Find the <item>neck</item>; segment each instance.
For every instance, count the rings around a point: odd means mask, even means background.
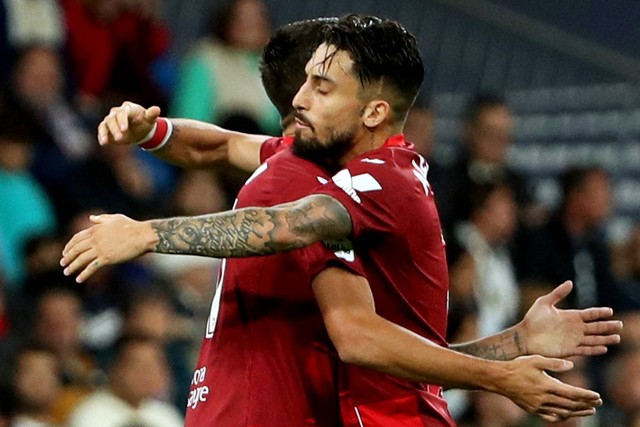
[[[384,145],[387,139],[402,132],[402,129],[395,126],[388,126],[384,128],[381,127],[370,130],[371,129],[366,129],[357,137],[352,149],[347,152],[340,160],[340,165],[344,166],[354,158],[369,151],[377,149]]]

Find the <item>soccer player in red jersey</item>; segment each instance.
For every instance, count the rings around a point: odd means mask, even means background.
[[[394,92],[394,76],[375,63],[366,63],[357,47],[374,36],[382,43],[399,35],[400,42],[389,50],[379,46],[386,53],[414,47],[415,41],[402,39],[408,34],[393,22],[353,17],[341,20],[343,27],[332,26],[331,38],[318,48],[308,67],[308,78],[296,97],[298,146],[293,145],[299,155],[313,154],[314,160],[326,160],[326,165],[347,165],[313,195],[291,204],[268,209],[253,208],[195,218],[180,218],[138,223],[120,216],[99,218],[97,226],[136,229],[142,243],[127,243],[112,251],[115,242],[98,241],[97,229],[74,237],[65,250],[63,262],[69,274],[81,269],[80,281],[103,263],[121,262],[148,251],[219,256],[261,255],[304,246],[319,240],[351,237],[361,259],[356,261],[354,252],[339,243],[330,245],[336,257],[354,265],[362,262],[381,315],[407,329],[395,327],[374,313],[366,285],[346,286],[346,282],[358,281],[341,270],[326,268],[315,278],[313,286],[330,335],[343,360],[380,370],[382,374],[344,364],[339,375],[344,422],[349,425],[453,425],[441,396],[439,387],[422,383],[486,389],[505,394],[530,411],[536,411],[547,419],[592,413],[598,398],[583,391],[571,396],[583,403],[569,402],[566,396],[543,401],[545,392],[561,392],[558,382],[550,382],[543,369],[562,369],[561,362],[539,358],[520,358],[512,362],[483,361],[448,350],[442,337],[446,318],[446,268],[439,222],[426,176],[426,164],[406,146],[400,132],[403,112],[411,104]],[[347,324],[356,324],[356,335],[344,331],[342,306],[359,308]],[[566,346],[553,350],[553,356],[565,356],[586,350]],[[488,341],[506,339],[516,345],[517,329]],[[180,231],[190,229],[199,242],[181,240]],[[590,341],[589,348],[597,341],[611,343],[617,339],[607,335]],[[527,353],[516,346],[505,358]],[[410,212],[397,212],[409,202]],[[404,77],[408,68],[397,62]],[[517,381],[529,384],[523,388],[516,385]],[[550,348],[536,347],[546,354]],[[606,330],[619,327],[608,323]]]

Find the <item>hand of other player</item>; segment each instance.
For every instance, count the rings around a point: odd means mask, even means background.
[[[102,121],[98,126],[98,141],[100,145],[113,144],[135,144],[142,140],[152,129],[161,111],[159,107],[153,106],[147,109],[137,104],[127,101],[120,106],[111,108],[110,112]]]
[[[597,407],[603,405],[599,394],[593,391],[569,385],[549,375],[544,371],[563,372],[570,370],[573,366],[572,362],[560,359],[552,359],[539,356],[523,356],[507,362],[508,366],[507,373],[502,384],[498,385],[500,393],[508,397],[522,408],[531,413],[535,413],[545,420],[551,422],[557,422],[570,417],[580,417],[594,415]]]
[[[621,321],[610,319],[613,314],[613,309],[605,307],[596,307],[579,310],[567,310],[559,309],[555,306],[569,294],[573,286],[570,281],[566,281],[551,292],[537,299],[528,311],[521,323],[517,326],[521,332],[527,354],[536,354],[551,357],[587,356],[600,355],[607,352],[607,346],[618,344],[623,325]]]
[[[146,223],[133,220],[123,215],[91,215],[90,220],[96,224],[75,234],[66,245],[62,253],[60,264],[64,269],[64,274],[68,276],[79,273],[76,279],[78,283],[83,282],[99,269],[105,266],[129,261],[151,250],[157,242],[157,236],[151,227]]]

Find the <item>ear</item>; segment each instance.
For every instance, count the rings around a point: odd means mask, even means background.
[[[368,128],[376,128],[386,120],[388,120],[391,114],[391,108],[388,102],[380,99],[376,99],[371,101],[367,103],[363,110],[362,116],[363,124]]]

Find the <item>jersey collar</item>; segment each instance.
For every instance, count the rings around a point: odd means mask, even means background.
[[[408,145],[403,134],[397,134],[388,138],[382,146],[383,147],[407,147]]]
[[[288,146],[292,145],[294,142],[294,137],[290,136],[286,136],[282,137],[282,144]]]

